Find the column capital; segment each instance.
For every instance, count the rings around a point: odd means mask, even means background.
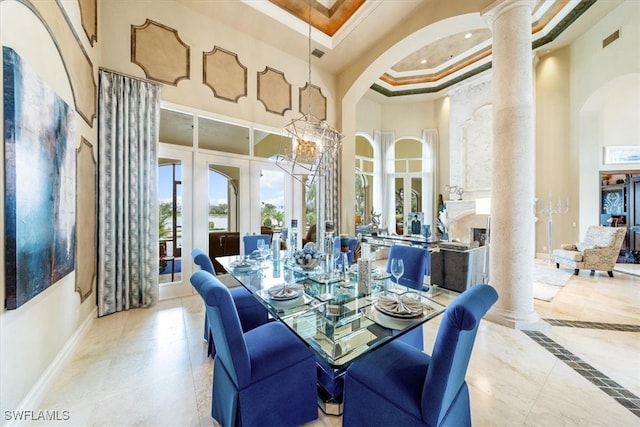
[[[517,8],[526,7],[532,12],[535,5],[535,0],[497,0],[492,3],[483,10],[481,11],[481,15],[486,21],[491,29],[495,20],[500,16],[507,12]]]

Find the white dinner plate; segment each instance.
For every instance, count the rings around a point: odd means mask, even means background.
[[[399,330],[402,330],[412,323],[423,319],[425,315],[408,319],[405,319],[394,317],[387,315],[376,309],[371,309],[370,312],[371,320],[380,325],[387,328]]]

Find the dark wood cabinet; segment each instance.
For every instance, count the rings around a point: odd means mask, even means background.
[[[626,171],[600,171],[600,226],[626,227],[627,231],[620,253],[618,262],[633,263],[640,263],[640,171],[636,170]]]

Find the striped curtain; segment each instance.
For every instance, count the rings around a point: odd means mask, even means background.
[[[339,155],[337,155],[332,159],[328,158],[326,159],[329,163],[324,177],[319,177],[320,179],[324,179],[326,200],[324,205],[325,221],[332,221],[336,227],[336,230],[339,234],[339,219],[340,190],[339,169]]]
[[[396,217],[395,174],[395,132],[381,132],[381,147],[383,170],[383,196],[381,212],[383,216],[381,220],[383,228],[388,228],[388,233],[395,233],[396,229]]]
[[[436,201],[437,193],[437,178],[438,148],[438,134],[437,129],[423,129],[422,136],[423,149],[422,150],[422,167],[423,173],[422,186],[423,202],[423,207],[425,215],[424,220],[424,224],[430,225],[432,233],[434,232],[434,219],[437,214],[437,205]]]
[[[97,281],[98,315],[103,316],[114,312],[153,305],[158,299],[158,229],[157,204],[157,145],[159,129],[159,113],[160,87],[154,83],[106,71],[99,70],[98,133],[98,273]]]

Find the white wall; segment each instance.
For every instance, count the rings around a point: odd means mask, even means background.
[[[598,223],[599,201],[599,170],[612,170],[602,163],[602,147],[606,145],[636,145],[640,144],[638,96],[640,89],[637,76],[640,72],[640,1],[625,1],[579,38],[571,46],[571,82],[575,82],[571,87],[571,159],[578,159],[580,165],[579,180],[579,197],[580,203],[579,232],[574,236],[576,240],[585,234],[588,226]],[[606,47],[602,48],[602,40],[619,28],[621,37]],[[620,169],[640,169],[640,164],[621,165]],[[619,137],[626,143],[618,144]]]
[[[391,103],[382,105],[382,115],[381,130],[394,130],[396,138],[413,137],[422,138],[422,133],[423,129],[436,127],[435,110],[433,101],[411,101],[410,98],[405,102],[401,103]]]
[[[371,136],[373,136],[374,131],[382,129],[382,105],[379,103],[367,97],[362,97],[358,103],[356,109],[356,128],[357,132],[363,132]]]
[[[81,305],[79,295],[75,290],[75,271],[62,279],[17,309],[0,312],[0,402],[2,411],[20,409],[21,403],[26,406],[21,409],[37,409],[32,406],[38,399],[36,384],[45,385],[46,380],[69,347],[84,321],[95,316],[95,294],[91,294]],[[21,57],[24,63],[32,69],[72,107],[74,103],[70,85],[61,59],[51,37],[40,21],[28,8],[17,2],[0,1],[0,37],[3,45],[13,48]],[[95,131],[88,126],[80,116],[76,115],[76,134],[75,147],[79,146],[81,134],[91,142],[95,142]],[[0,269],[0,298],[4,301],[5,270]],[[78,17],[77,2],[65,5],[73,11],[72,16]],[[85,35],[75,18],[74,23],[78,34]],[[4,177],[4,154],[2,154],[0,176]],[[0,206],[0,218],[4,219],[4,202]],[[4,236],[4,223],[0,234]]]
[[[190,78],[178,82],[177,86],[165,84],[162,88],[162,100],[225,116],[271,127],[281,128],[293,119],[300,117],[298,91],[308,81],[308,63],[238,31],[222,22],[204,16],[174,1],[130,0],[126,1],[105,1],[100,3],[101,37],[103,41],[102,66],[135,76],[145,77],[144,71],[130,60],[131,25],[139,26],[149,19],[176,30],[181,40],[190,47]],[[247,68],[247,96],[240,99],[237,103],[215,98],[210,88],[202,84],[202,52],[210,52],[214,45],[236,53],[239,61]],[[284,116],[266,111],[264,106],[257,98],[257,73],[265,70],[266,65],[284,73],[287,81],[291,84],[292,110],[286,112]],[[321,87],[323,95],[327,98],[327,122],[336,126],[335,78],[320,69],[312,67],[311,84]]]

